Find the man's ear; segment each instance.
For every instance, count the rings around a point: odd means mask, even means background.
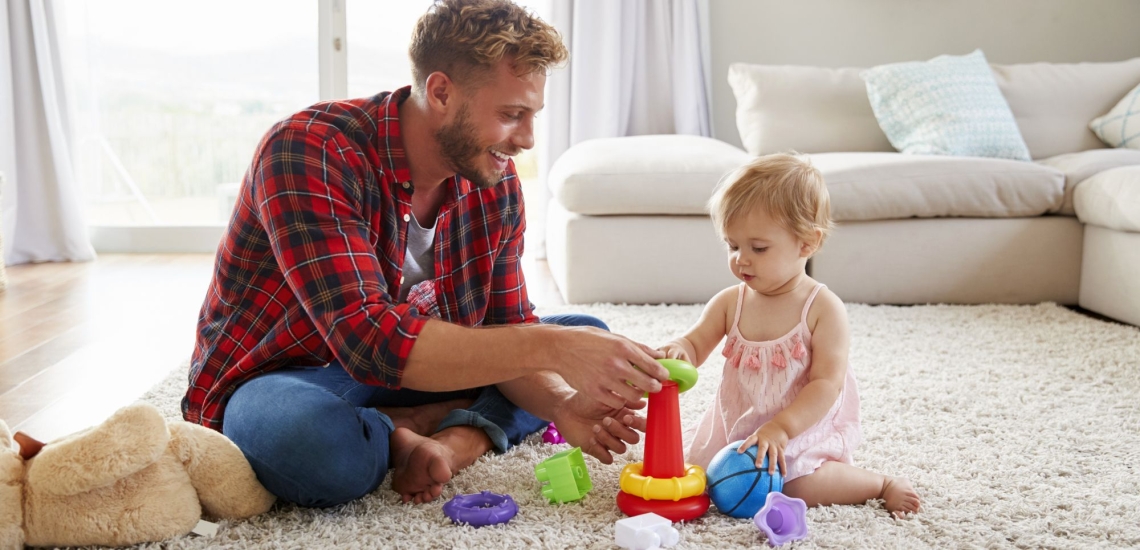
[[[457,90],[455,83],[444,73],[439,70],[428,75],[425,81],[426,98],[428,105],[431,110],[442,114],[446,113],[457,100],[456,96]]]

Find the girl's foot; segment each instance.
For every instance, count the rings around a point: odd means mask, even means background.
[[[909,514],[917,513],[921,507],[921,501],[910,481],[904,478],[886,476],[880,498],[884,500],[886,509],[894,516],[900,519],[904,518]]]

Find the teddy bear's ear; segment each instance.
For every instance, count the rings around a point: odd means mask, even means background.
[[[150,404],[138,403],[119,410],[103,423],[89,430],[47,444],[35,458],[29,461],[27,483],[39,490],[58,495],[73,495],[109,485],[122,478],[130,475],[155,462],[165,450],[170,440],[170,434],[161,413]]]

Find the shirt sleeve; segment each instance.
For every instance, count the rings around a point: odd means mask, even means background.
[[[267,233],[271,249],[289,287],[335,357],[353,378],[365,384],[399,388],[407,358],[427,319],[406,304],[394,305],[372,243],[377,240],[365,215],[365,182],[376,185],[353,145],[339,131],[323,135],[306,129],[283,125],[270,140],[254,168],[254,193],[258,215]]]
[[[484,321],[484,325],[502,325],[540,322],[528,297],[521,260],[524,249],[525,215],[523,200],[517,176],[513,180],[503,183],[510,186],[508,211],[504,215],[504,231],[509,231],[494,262],[490,295],[490,303]],[[514,172],[512,161],[511,172]]]

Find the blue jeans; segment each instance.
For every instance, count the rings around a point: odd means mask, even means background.
[[[393,420],[373,407],[408,407],[465,397],[476,399],[469,409],[450,411],[435,431],[455,426],[475,426],[487,432],[496,452],[503,452],[548,424],[511,403],[494,386],[449,392],[428,392],[363,385],[350,377],[336,362],[327,367],[287,368],[261,375],[243,384],[232,395],[225,408],[223,431],[243,452],[261,483],[280,499],[309,507],[328,507],[355,500],[375,490],[385,478],[390,464],[389,437],[394,428]],[[541,323],[568,326],[592,326],[609,330],[603,322],[591,316],[570,314],[542,318]]]

